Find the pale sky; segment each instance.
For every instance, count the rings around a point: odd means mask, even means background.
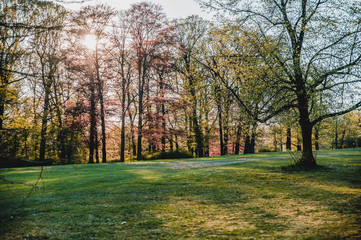
[[[212,18],[212,14],[205,11],[200,8],[199,4],[194,0],[148,0],[146,1],[158,4],[162,6],[165,13],[169,19],[177,18],[181,17],[184,18],[191,15],[198,15],[209,20],[213,19]],[[98,3],[104,3],[111,6],[115,8],[124,10],[129,8],[131,4],[140,2],[143,0],[85,0],[83,4],[77,3],[69,3],[65,4],[66,8],[77,10],[82,6],[90,5],[94,5]],[[61,2],[74,2],[74,0],[64,0]]]

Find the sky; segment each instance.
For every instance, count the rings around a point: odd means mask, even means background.
[[[178,18],[184,18],[191,15],[198,15],[206,19],[211,20],[212,18],[212,14],[206,11],[201,9],[200,5],[194,0],[146,0],[149,2],[160,4],[163,8],[165,13],[169,19]],[[143,0],[85,0],[84,3],[74,3],[76,1],[72,0],[63,0],[60,2],[73,2],[73,3],[67,3],[63,5],[70,9],[77,10],[81,8],[81,6],[92,5],[99,3],[103,3],[111,6],[116,9],[120,9],[124,10],[129,8],[131,4],[140,2]]]

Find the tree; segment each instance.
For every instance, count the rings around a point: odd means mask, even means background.
[[[265,59],[268,64],[277,66],[276,78],[272,78],[272,83],[278,83],[271,85],[269,80],[267,90],[279,95],[287,90],[287,98],[274,98],[265,113],[259,116],[253,116],[259,121],[264,122],[276,115],[294,108],[298,110],[298,121],[301,128],[303,149],[298,165],[307,168],[313,168],[317,166],[312,150],[312,129],[319,122],[327,118],[344,114],[356,109],[361,106],[358,84],[360,84],[360,63],[361,59],[360,36],[360,19],[357,1],[331,1],[313,0],[291,1],[286,0],[254,1],[246,6],[244,0],[226,1],[211,0],[207,2],[203,1],[203,5],[218,10],[226,10],[237,16],[239,24],[247,28],[251,27],[259,33],[257,38],[249,37],[250,41],[262,52],[267,53],[269,57]],[[330,106],[324,114],[314,110],[314,102],[321,94],[325,97],[324,105]],[[271,51],[262,51],[270,45],[265,43],[273,43],[276,47]],[[243,98],[238,98],[239,103],[246,105]],[[248,109],[252,116],[252,110]]]
[[[179,19],[176,23],[178,32],[177,37],[180,45],[179,54],[179,59],[177,65],[177,69],[184,80],[184,88],[191,104],[190,125],[195,138],[196,148],[196,156],[200,157],[204,157],[204,145],[203,132],[201,127],[198,106],[198,91],[200,87],[200,82],[205,79],[203,66],[196,61],[196,56],[200,53],[201,49],[202,39],[208,31],[208,22],[197,16],[191,16],[185,19]]]
[[[17,98],[15,89],[13,87],[14,84],[24,79],[23,77],[17,74],[20,70],[19,68],[22,57],[25,55],[24,46],[21,44],[31,32],[32,29],[27,27],[28,25],[32,25],[31,17],[33,13],[31,10],[34,5],[32,1],[28,3],[15,1],[8,1],[1,3],[0,22],[0,133],[0,142],[3,135],[4,126],[8,117],[6,115],[9,108],[16,98]]]
[[[144,108],[145,101],[149,96],[149,76],[150,70],[157,56],[157,54],[164,42],[164,32],[168,32],[169,28],[165,16],[160,5],[153,4],[146,2],[143,2],[131,5],[131,8],[126,12],[127,16],[127,23],[130,27],[131,45],[135,55],[135,70],[137,74],[138,102],[138,126],[137,159],[141,161],[142,155],[142,147]]]
[[[119,12],[117,15],[117,19],[112,28],[112,32],[110,38],[112,44],[109,50],[110,56],[114,61],[113,69],[116,75],[116,88],[120,90],[117,93],[120,101],[121,113],[121,135],[120,158],[121,162],[125,162],[125,140],[126,114],[130,106],[131,102],[127,96],[131,90],[131,82],[133,75],[132,63],[134,55],[131,51],[131,47],[129,46],[130,34],[130,29],[128,23],[127,25],[126,16],[124,12]]]
[[[94,49],[86,49],[86,46],[82,46],[82,50],[86,56],[83,60],[83,72],[85,69],[88,73],[90,96],[90,114],[91,118],[90,125],[90,134],[89,147],[90,151],[89,156],[89,163],[93,163],[93,157],[94,149],[97,145],[96,120],[96,101],[99,100],[102,138],[102,162],[106,162],[106,127],[105,118],[104,87],[106,79],[106,75],[101,72],[104,65],[104,59],[101,59],[101,41],[105,38],[106,28],[115,12],[108,6],[100,4],[95,6],[90,6],[83,8],[74,16],[73,21],[76,25],[72,31],[76,32],[78,40],[83,41],[86,36],[90,38],[90,41],[95,41],[94,45]],[[86,66],[84,70],[84,62]]]
[[[39,161],[44,161],[46,153],[46,144],[49,140],[48,136],[48,124],[51,108],[51,95],[54,89],[55,83],[60,71],[59,66],[62,60],[61,48],[62,42],[62,33],[58,30],[49,30],[36,34],[32,40],[31,45],[33,52],[33,56],[31,59],[33,65],[32,70],[35,78],[40,78],[41,86],[43,94],[43,106],[41,119],[40,145],[39,152]],[[44,27],[49,27],[55,25],[63,25],[66,14],[65,9],[58,5],[54,5],[49,3],[40,6],[34,10],[37,16],[37,25],[40,25]],[[39,77],[37,73],[41,73]]]

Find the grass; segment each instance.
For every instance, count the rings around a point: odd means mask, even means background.
[[[43,175],[44,189],[35,191],[23,201],[31,187],[18,184],[0,184],[0,239],[253,239],[361,239],[361,149],[349,149],[333,151],[318,151],[317,163],[330,167],[326,170],[290,172],[281,169],[291,161],[288,153],[264,153],[248,155],[179,160],[162,160],[129,164],[115,163],[87,165],[74,165],[45,167]],[[0,170],[0,174],[13,181],[21,181],[31,184],[36,182],[39,172],[39,166],[29,168],[5,169]]]

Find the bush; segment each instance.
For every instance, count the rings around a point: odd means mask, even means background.
[[[258,152],[261,153],[269,152],[273,152],[275,151],[267,148],[262,148],[261,150],[260,148]]]
[[[37,161],[32,161],[20,158],[12,157],[4,155],[0,155],[0,168],[7,168],[22,167],[41,166],[49,166],[53,164],[53,160],[49,159],[43,162]]]
[[[190,153],[184,150],[175,150],[177,151],[162,152],[158,152],[146,155],[144,158],[144,160],[148,160],[165,159],[174,159],[189,158],[193,158],[193,155]]]

